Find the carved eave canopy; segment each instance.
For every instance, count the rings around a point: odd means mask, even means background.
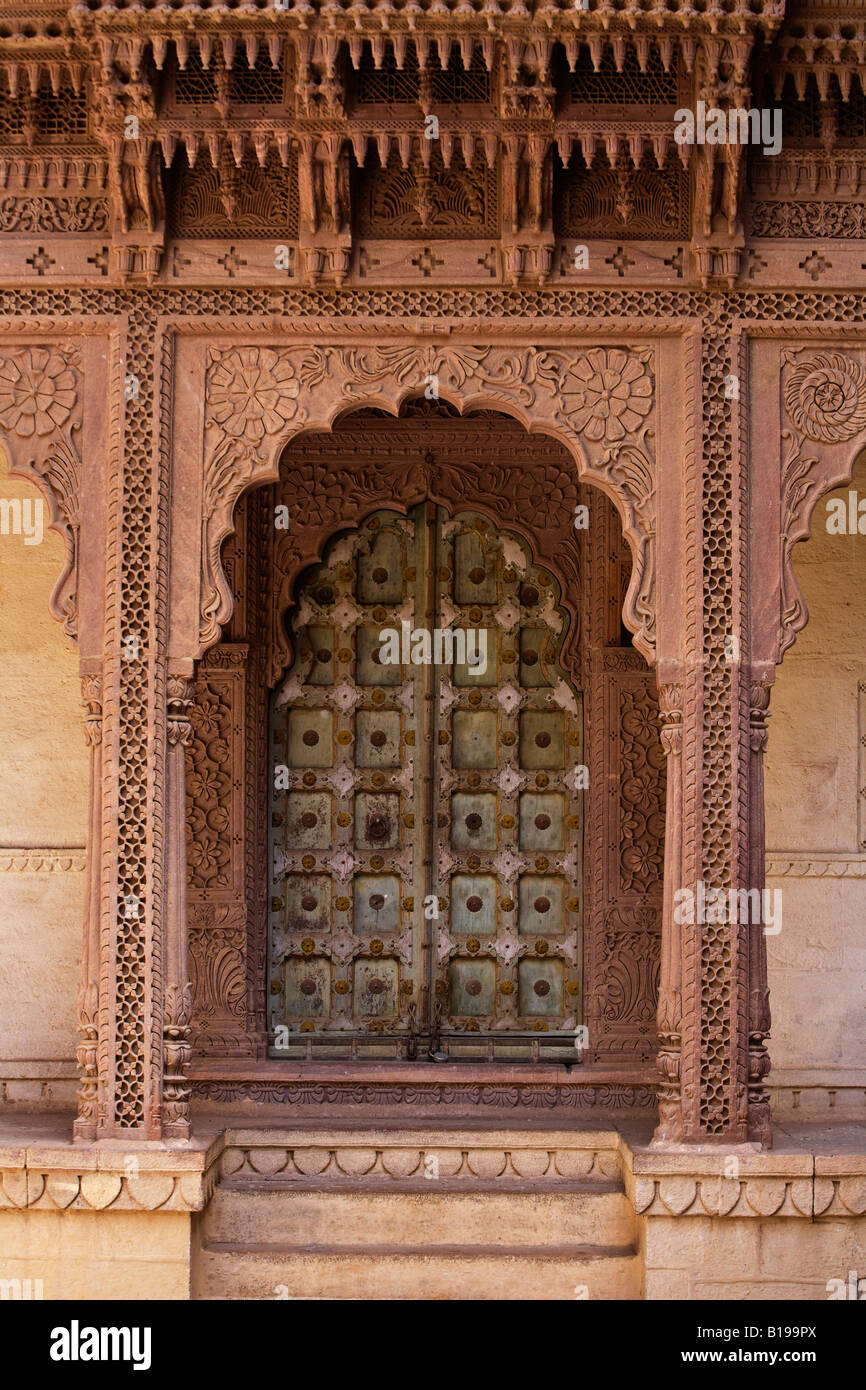
[[[853,79],[866,68],[866,12],[861,0],[800,0],[788,1],[785,18],[772,49],[770,67],[776,96],[780,95],[786,78],[789,74],[793,79],[798,98],[802,100],[805,96],[810,76],[814,77],[821,100],[826,102],[831,92],[833,75],[838,79],[843,101],[850,100]]]
[[[613,33],[619,28],[630,33],[643,29],[655,35],[667,25],[676,33],[688,28],[697,33],[728,34],[762,31],[767,35],[773,31],[785,12],[785,0],[732,0],[694,5],[690,0],[592,0],[578,7],[567,0],[475,0],[372,0],[288,0],[278,5],[272,0],[228,0],[218,6],[189,0],[181,9],[171,0],[79,0],[68,7],[71,20],[83,28],[91,23],[99,32],[121,31],[137,27],[153,32],[189,31],[190,23],[208,25],[219,31],[233,27],[259,29],[266,26],[304,31],[319,23],[332,32],[346,35],[369,25],[383,32],[435,32],[456,24],[462,29],[506,33],[536,29],[556,36],[571,31]]]
[[[27,230],[94,238],[70,260],[46,244],[34,269],[14,241],[0,259],[0,276],[17,279],[75,263],[74,279],[296,282],[333,287],[383,281],[390,265],[412,280],[539,285],[565,280],[618,279],[635,263],[665,284],[684,278],[727,288],[764,272],[767,254],[750,262],[744,248],[810,221],[800,187],[827,191],[818,236],[844,223],[849,241],[856,218],[837,204],[860,191],[865,172],[860,98],[866,66],[866,18],[859,3],[795,3],[783,0],[253,0],[175,4],[173,0],[0,3],[0,188],[10,201],[3,230],[23,237]],[[784,149],[683,138],[676,113],[698,104],[740,112],[784,106]],[[851,266],[814,257],[800,265],[803,281],[831,270],[846,283]],[[571,263],[575,245],[596,242],[591,271]],[[375,242],[392,243],[383,261]],[[452,242],[450,257],[433,244]]]

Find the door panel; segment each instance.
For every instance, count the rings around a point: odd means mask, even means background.
[[[272,1031],[279,1023],[288,1028],[288,1046],[279,1047],[275,1055],[304,1056],[313,1037],[322,1055],[395,1055],[380,1035],[399,1035],[403,1051],[415,1025],[423,960],[420,905],[426,885],[415,759],[423,745],[428,669],[380,662],[381,631],[413,620],[418,603],[424,612],[425,526],[389,513],[379,513],[355,533],[332,544],[324,563],[308,578],[294,613],[295,662],[272,703],[271,758],[274,769],[271,820],[270,982]],[[330,886],[329,925],[321,910],[325,883]]]
[[[582,705],[557,659],[569,625],[554,576],[534,562],[525,543],[472,512],[454,516],[428,502],[404,517],[383,510],[331,545],[321,565],[307,577],[294,611],[295,661],[271,703],[272,762],[270,944],[271,1033],[283,1026],[275,1056],[394,1057],[446,1050],[453,1056],[573,1056],[574,1029],[580,1018],[582,859]],[[486,664],[474,659],[479,631],[486,637]],[[392,651],[382,645],[385,632],[395,634]]]
[[[435,618],[461,628],[482,627],[496,635],[497,679],[489,684],[466,678],[459,665],[434,672],[437,693],[434,753],[436,891],[449,906],[438,922],[434,998],[440,1006],[433,1016],[452,1056],[559,1056],[572,1047],[580,1013],[582,881],[582,782],[573,772],[582,761],[582,713],[580,700],[556,660],[569,623],[553,575],[534,562],[525,544],[480,515],[462,514],[452,519],[439,512],[437,534]]]

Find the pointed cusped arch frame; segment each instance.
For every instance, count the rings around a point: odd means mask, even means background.
[[[545,434],[564,445],[574,459],[577,477],[603,490],[617,510],[634,560],[623,616],[637,647],[651,665],[655,661],[656,480],[654,452],[656,396],[654,348],[595,345],[571,347],[436,344],[408,346],[319,345],[290,347],[253,344],[208,349],[205,388],[205,450],[202,501],[202,551],[199,639],[201,653],[216,642],[231,613],[232,599],[221,561],[221,545],[234,528],[234,509],[243,492],[278,479],[283,450],[302,432],[330,430],[338,416],[361,408],[380,408],[396,417],[405,401],[420,394],[449,403],[462,415],[483,409],[512,416],[530,433]],[[320,557],[297,554],[295,573]]]

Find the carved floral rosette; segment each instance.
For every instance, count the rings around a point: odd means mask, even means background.
[[[635,565],[623,616],[635,636],[635,645],[651,663],[655,652],[655,549],[656,515],[655,461],[652,452],[654,404],[653,350],[614,347],[548,348],[432,344],[414,347],[309,346],[290,350],[257,345],[210,350],[206,380],[206,452],[203,491],[202,578],[199,639],[203,650],[214,643],[231,612],[231,596],[220,558],[221,543],[232,530],[235,503],[249,485],[278,479],[281,452],[301,428],[328,429],[338,415],[353,407],[383,407],[397,414],[402,403],[413,396],[441,399],[465,411],[499,409],[533,430],[546,431],[566,445],[581,477],[598,485],[616,504]],[[297,556],[298,567],[319,558],[315,555]]]

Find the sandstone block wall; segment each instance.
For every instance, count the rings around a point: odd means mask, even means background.
[[[84,885],[83,859],[87,806],[88,753],[83,736],[77,651],[48,610],[48,600],[64,559],[61,538],[46,529],[41,544],[26,545],[23,535],[0,534],[0,794],[0,1097],[8,1103],[73,1104],[74,1084],[70,1079],[77,1040],[76,1011]],[[38,491],[29,483],[8,477],[5,460],[0,455],[0,499],[39,499]]]
[[[779,1107],[791,1108],[798,1081],[800,1109],[862,1109],[866,1090],[866,799],[866,559],[866,536],[828,533],[826,498],[815,509],[812,538],[795,549],[796,570],[810,614],[808,625],[786,655],[772,693],[766,772],[766,827],[768,887],[782,891],[782,931],[768,937],[769,977],[773,1023],[770,1048],[776,1083],[791,1082],[778,1097]],[[847,500],[850,490],[866,501],[866,457],[859,459],[852,483],[829,496]],[[842,1087],[834,1098],[825,1088],[834,1083]]]

